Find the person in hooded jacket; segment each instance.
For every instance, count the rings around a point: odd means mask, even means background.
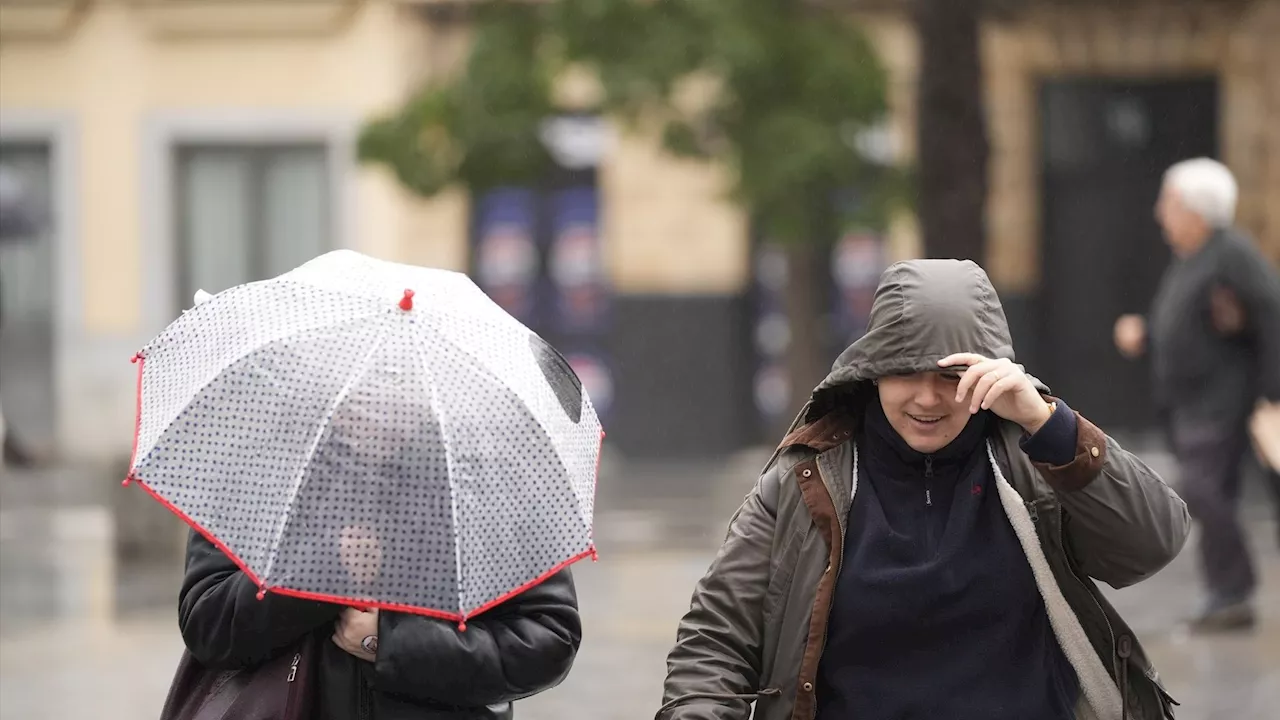
[[[1155,473],[1015,364],[1011,336],[997,295],[981,268],[969,261],[924,260],[895,264],[884,273],[874,300],[869,331],[839,357],[730,523],[727,538],[694,595],[671,652],[658,720],[910,720],[941,717],[950,720],[1159,720],[1172,716],[1172,703],[1132,632],[1099,592],[1092,580],[1123,588],[1151,576],[1178,555],[1190,530],[1186,505]]]

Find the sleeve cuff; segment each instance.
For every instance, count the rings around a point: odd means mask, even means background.
[[[1061,400],[1057,400],[1057,408],[1047,422],[1033,435],[1023,437],[1020,442],[1021,449],[1033,462],[1054,466],[1062,466],[1070,464],[1076,456],[1078,428],[1076,413]]]

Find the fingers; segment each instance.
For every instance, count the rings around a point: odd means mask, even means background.
[[[1001,397],[1010,390],[1017,388],[1023,380],[1020,374],[1017,374],[1004,377],[994,384],[990,390],[984,397],[981,403],[981,408],[985,410],[990,410],[999,399]]]
[[[1000,364],[993,362],[989,364],[985,363],[973,367],[966,373],[966,377],[961,379],[962,383],[972,375],[979,377],[974,384],[970,399],[970,412],[975,413],[982,407],[986,407],[985,400],[992,387],[1006,378],[1006,372]]]
[[[1022,369],[1006,358],[992,359],[973,353],[957,353],[939,361],[939,367],[950,367],[967,366],[957,385],[956,402],[962,402],[967,396],[970,401],[970,413],[977,413],[980,409],[989,410],[1000,398],[1011,390],[1017,389],[1026,379]]]
[[[335,623],[336,634],[348,639],[344,647],[357,647],[361,639],[368,635],[377,634],[379,618],[378,610],[374,608],[362,608],[346,607],[340,613]]]
[[[973,353],[956,353],[937,362],[940,367],[971,366],[987,361],[986,357]]]
[[[359,630],[354,620],[353,614],[357,616],[361,613],[351,608],[346,608],[341,613],[334,625],[334,642],[341,647],[349,650],[355,647],[358,641]]]
[[[963,374],[957,386],[956,402],[961,402],[972,390],[976,390],[975,384],[994,370],[1009,362],[1004,360],[988,360],[984,359],[979,362],[970,366]],[[996,376],[992,382],[1000,378]]]

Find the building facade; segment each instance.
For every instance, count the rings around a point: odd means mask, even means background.
[[[134,401],[132,354],[187,306],[194,288],[220,290],[229,285],[276,274],[326,249],[348,247],[389,259],[463,270],[469,265],[470,209],[460,194],[425,201],[407,196],[384,172],[357,166],[352,146],[362,121],[394,107],[419,82],[450,67],[465,47],[467,27],[416,2],[323,0],[303,4],[254,0],[191,3],[156,0],[0,2],[0,165],[23,187],[41,220],[38,228],[0,244],[5,316],[2,355],[5,411],[17,434],[70,458],[118,457],[129,452]],[[721,306],[738,292],[746,272],[743,221],[719,195],[719,180],[710,169],[666,159],[649,143],[621,137],[597,169],[609,283],[622,298],[686,298],[681,307]],[[660,323],[666,300],[624,302],[612,314],[616,323]]]
[[[468,28],[455,3],[420,0],[38,0],[0,0],[0,170],[24,187],[39,227],[0,244],[4,321],[0,345],[0,393],[14,430],[73,459],[127,456],[134,413],[133,353],[177,315],[195,288],[213,289],[278,273],[327,248],[350,247],[391,260],[475,270],[479,203],[455,194],[426,201],[407,196],[384,171],[357,166],[352,145],[363,120],[393,107],[422,81],[450,71],[467,48]],[[1004,297],[1023,357],[1088,410],[1122,423],[1144,423],[1146,409],[1125,415],[1073,370],[1087,363],[1141,393],[1141,369],[1120,364],[1107,344],[1114,314],[1144,307],[1165,256],[1149,212],[1163,166],[1188,154],[1212,154],[1224,158],[1241,180],[1240,224],[1280,261],[1280,42],[1280,0],[1124,3],[1046,2],[1016,3],[987,22],[983,34],[992,177],[986,264]],[[664,155],[652,139],[621,134],[608,138],[590,173],[604,273],[610,295],[602,374],[611,394],[610,437],[626,453],[650,456],[713,454],[762,440],[755,358],[760,352],[756,282],[762,272],[745,216],[726,200],[717,170]],[[910,24],[891,2],[858,10],[891,73],[889,133],[902,161],[911,161],[917,45]],[[912,218],[902,216],[883,235],[883,262],[920,253]],[[565,95],[590,98],[589,84],[566,81]]]

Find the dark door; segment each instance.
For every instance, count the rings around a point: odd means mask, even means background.
[[[1152,215],[1165,170],[1176,161],[1197,156],[1217,156],[1217,81],[1211,78],[1170,81],[1067,79],[1043,83],[1040,94],[1041,130],[1043,271],[1039,371],[1053,390],[1077,409],[1108,429],[1149,429],[1155,421],[1147,363],[1124,360],[1114,348],[1111,334],[1116,317],[1129,312],[1145,313],[1170,255]]]

